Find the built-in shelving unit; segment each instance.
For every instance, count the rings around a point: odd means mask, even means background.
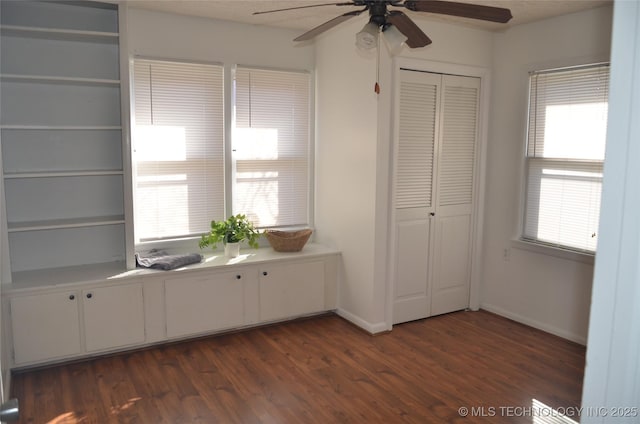
[[[27,2],[9,1],[0,3],[0,87],[2,115],[0,119],[0,135],[11,270],[14,274],[27,271],[125,261],[125,237],[124,187],[125,181],[122,143],[119,16],[117,5],[92,2]]]

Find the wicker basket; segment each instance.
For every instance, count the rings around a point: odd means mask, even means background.
[[[264,233],[267,239],[274,250],[280,252],[296,252],[301,250],[308,240],[312,233],[312,229],[303,229],[305,230],[293,231],[286,231],[268,230]]]

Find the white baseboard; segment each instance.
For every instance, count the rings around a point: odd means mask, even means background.
[[[586,337],[555,327],[521,315],[490,304],[482,303],[480,308],[485,310],[510,319],[512,320],[549,333],[577,343],[586,346],[587,342]]]
[[[343,309],[339,308],[335,310],[336,314],[373,335],[374,334],[380,333],[388,331],[387,324],[383,322],[373,324]]]

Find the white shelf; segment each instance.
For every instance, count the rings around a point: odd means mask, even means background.
[[[81,30],[50,28],[13,25],[1,25],[0,29],[4,35],[15,35],[53,38],[65,40],[73,40],[82,39],[90,41],[94,41],[103,42],[108,41],[113,42],[117,42],[119,35],[117,32],[108,32]]]
[[[63,219],[40,221],[18,222],[8,222],[8,232],[11,233],[16,232],[35,231],[59,229],[91,227],[107,225],[124,224],[124,216],[120,215],[121,216],[109,216],[99,217],[81,218]]]
[[[120,80],[94,78],[72,77],[45,75],[31,75],[9,74],[1,74],[0,78],[4,80],[15,81],[21,81],[43,83],[72,84],[104,85],[114,85],[116,86],[120,84]]]
[[[54,287],[62,285],[71,285],[80,283],[101,282],[111,279],[116,279],[120,277],[127,277],[126,262],[118,261],[112,262],[85,265],[14,272],[11,285],[3,285],[3,294],[12,291],[22,292],[45,287]]]
[[[47,171],[41,172],[31,172],[9,173],[5,173],[4,178],[7,179],[41,178],[49,178],[72,177],[100,176],[122,175],[125,173],[121,170],[93,170],[91,171],[59,171],[51,172]]]
[[[62,125],[58,126],[42,125],[0,125],[0,129],[9,130],[54,130],[52,131],[59,130],[120,130],[123,128],[120,126],[66,126]]]

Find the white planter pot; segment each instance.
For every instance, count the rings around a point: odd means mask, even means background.
[[[231,258],[233,258],[239,256],[240,245],[241,244],[237,242],[235,243],[227,243],[224,245],[225,249],[225,256]]]

